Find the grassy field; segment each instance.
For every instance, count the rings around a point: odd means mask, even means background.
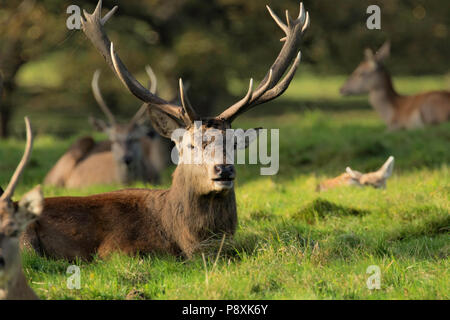
[[[343,78],[307,78],[300,76],[280,101],[263,107],[238,121],[234,127],[280,128],[280,171],[275,177],[260,176],[258,165],[238,165],[236,191],[238,205],[239,227],[233,240],[227,241],[216,262],[217,251],[208,250],[205,263],[200,254],[187,262],[168,256],[131,257],[116,255],[107,260],[96,259],[93,263],[77,262],[81,269],[81,290],[69,290],[66,285],[69,262],[48,260],[28,251],[23,254],[25,272],[34,290],[44,299],[234,299],[449,299],[450,207],[450,124],[407,132],[387,132],[383,123],[369,107],[365,98],[342,99],[337,96],[337,89]],[[396,156],[395,168],[386,190],[364,188],[342,188],[320,193],[315,192],[316,185],[321,179],[339,174],[349,165],[356,170],[366,171],[378,168],[391,155]],[[46,172],[76,137],[64,140],[49,136],[39,135],[36,140],[33,156],[16,193],[16,198],[42,180]],[[12,140],[0,143],[0,185],[5,186],[22,153],[24,141]],[[448,88],[448,78],[440,77],[402,78],[396,82],[401,92],[407,93],[434,88]],[[85,195],[118,189],[110,186],[70,191],[45,187],[45,195]],[[368,290],[366,283],[369,276],[366,271],[370,265],[379,266],[381,273],[381,290]],[[164,175],[163,188],[170,185],[171,167]],[[17,126],[23,125],[16,119]]]

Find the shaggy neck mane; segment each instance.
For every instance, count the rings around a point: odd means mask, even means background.
[[[234,234],[237,223],[237,214],[234,187],[227,192],[202,194],[200,189],[204,184],[205,176],[198,176],[193,173],[189,166],[180,164],[176,169],[173,175],[172,187],[167,191],[166,198],[166,204],[169,209],[162,215],[162,220],[165,227],[183,251],[190,253],[194,250],[193,244],[200,243],[220,233],[225,233],[230,235]]]

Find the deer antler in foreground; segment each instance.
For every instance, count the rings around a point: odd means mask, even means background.
[[[19,236],[25,228],[41,214],[43,206],[43,197],[39,186],[33,189],[22,197],[18,203],[13,203],[12,198],[19,179],[24,170],[32,152],[33,137],[29,120],[25,118],[27,137],[27,141],[24,154],[11,179],[6,190],[0,197],[0,300],[4,299],[11,300],[32,300],[37,299],[36,295],[28,285],[24,274],[22,270],[21,258],[19,248]]]

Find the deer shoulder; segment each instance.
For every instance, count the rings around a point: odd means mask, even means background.
[[[50,170],[44,179],[44,184],[48,185],[59,186],[65,186],[66,182],[78,164],[89,152],[95,145],[95,143],[92,137],[83,137],[76,141],[69,149],[57,162]]]

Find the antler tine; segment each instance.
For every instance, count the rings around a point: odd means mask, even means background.
[[[196,120],[200,119],[199,118],[196,112],[190,103],[184,88],[182,79],[180,77],[179,82],[179,86],[180,98],[183,109],[187,117],[191,124]]]
[[[285,42],[278,56],[267,73],[254,92],[248,100],[243,99],[221,113],[218,117],[231,122],[239,115],[253,107],[271,100],[281,95],[288,87],[297,69],[300,62],[300,53],[296,54],[296,52],[301,36],[306,30],[310,24],[309,13],[304,10],[303,3],[300,3],[299,13],[298,17],[294,20],[290,17],[289,13],[286,9],[286,23],[283,22],[272,10],[269,6],[266,6],[269,13],[279,27],[282,29],[286,36],[280,40]],[[288,72],[282,80],[282,78],[286,71]],[[288,67],[292,62],[292,65],[288,71]]]
[[[147,102],[141,105],[141,106],[133,117],[130,121],[128,125],[130,127],[134,126],[144,115],[147,110],[148,106]]]
[[[217,117],[218,118],[226,120],[231,123],[235,118],[246,111],[253,106],[254,106],[254,102],[258,100],[268,89],[268,88],[271,83],[273,72],[270,68],[268,77],[266,81],[261,82],[256,91],[250,91],[250,89],[245,97],[231,107],[228,108]],[[253,87],[253,78],[251,84]]]
[[[22,174],[29,159],[31,154],[33,143],[33,136],[29,119],[26,117],[23,119],[25,120],[26,128],[27,140],[25,150],[21,160],[14,173],[6,189],[0,198],[0,202],[11,198],[13,194],[19,179]]]
[[[272,17],[284,32],[287,35],[283,38],[285,42],[277,58],[271,68],[273,71],[273,79],[270,88],[272,88],[281,78],[292,60],[294,60],[295,54],[295,50],[299,42],[301,36],[306,30],[309,24],[309,13],[305,11],[303,3],[300,3],[299,14],[296,20],[291,20],[288,10],[286,10],[286,24],[284,24],[278,16],[273,12],[269,6],[266,6]],[[261,83],[260,86],[267,80],[269,74],[267,74]]]
[[[261,82],[254,93],[252,95],[251,101],[252,103],[258,99],[268,90],[273,78],[273,70],[274,69],[270,68],[269,72],[266,78],[262,81]]]
[[[287,34],[288,32],[288,28],[282,21],[272,10],[267,4],[266,7],[272,17],[280,28]]]
[[[294,76],[299,65],[301,60],[301,51],[299,51],[295,60],[285,77],[275,86],[271,89],[265,92],[255,103],[256,104],[267,102],[276,98],[285,92]]]
[[[116,73],[119,78],[128,90],[141,100],[175,117],[180,120],[185,121],[182,112],[182,108],[178,106],[169,104],[168,102],[161,98],[153,94],[147,89],[142,86],[131,74],[123,64],[118,57],[114,51],[114,46],[111,41],[110,53],[112,60],[113,66]]]
[[[304,7],[303,2],[300,2],[299,13],[298,17],[296,18],[299,19],[301,24],[304,24],[305,20],[304,22],[305,16],[305,11]]]
[[[116,6],[113,7],[101,20],[101,24],[104,25],[105,25],[108,20],[112,17],[117,10],[118,8],[117,4]],[[100,1],[101,3],[101,0]]]
[[[100,0],[94,12],[90,14],[84,11],[84,19],[82,19],[82,29],[85,34],[104,58],[108,64],[131,93],[144,102],[158,108],[162,111],[167,113],[180,120],[184,121],[181,107],[169,103],[151,92],[140,84],[131,74],[114,51],[114,47],[112,42],[109,39],[102,26],[110,19],[117,9],[117,7],[115,7],[106,14],[104,18],[101,18],[102,1]]]
[[[99,87],[99,79],[101,72],[98,68],[94,74],[92,80],[91,85],[94,96],[95,99],[98,104],[108,119],[111,125],[113,125],[117,122],[114,116],[104,100]]]
[[[145,68],[147,74],[150,82],[149,89],[151,93],[155,94],[157,89],[157,78],[153,70],[150,66],[151,65],[146,65]]]
[[[303,21],[305,21],[303,25],[302,30],[301,30],[303,34],[309,27],[310,25],[310,19],[309,12],[306,12],[305,20]]]
[[[247,92],[245,96],[240,100],[228,108],[218,116],[218,118],[223,119],[227,119],[227,120],[231,118],[230,114],[233,115],[237,115],[239,110],[240,110],[249,103],[252,97],[253,91],[253,78],[251,78],[249,82],[249,87]]]
[[[153,70],[150,66],[151,65],[145,65],[145,70],[149,78],[149,89],[151,93],[155,94],[157,89],[157,78]],[[147,103],[143,103],[131,120],[129,124],[129,126],[134,126],[145,113],[147,109],[148,105]]]

